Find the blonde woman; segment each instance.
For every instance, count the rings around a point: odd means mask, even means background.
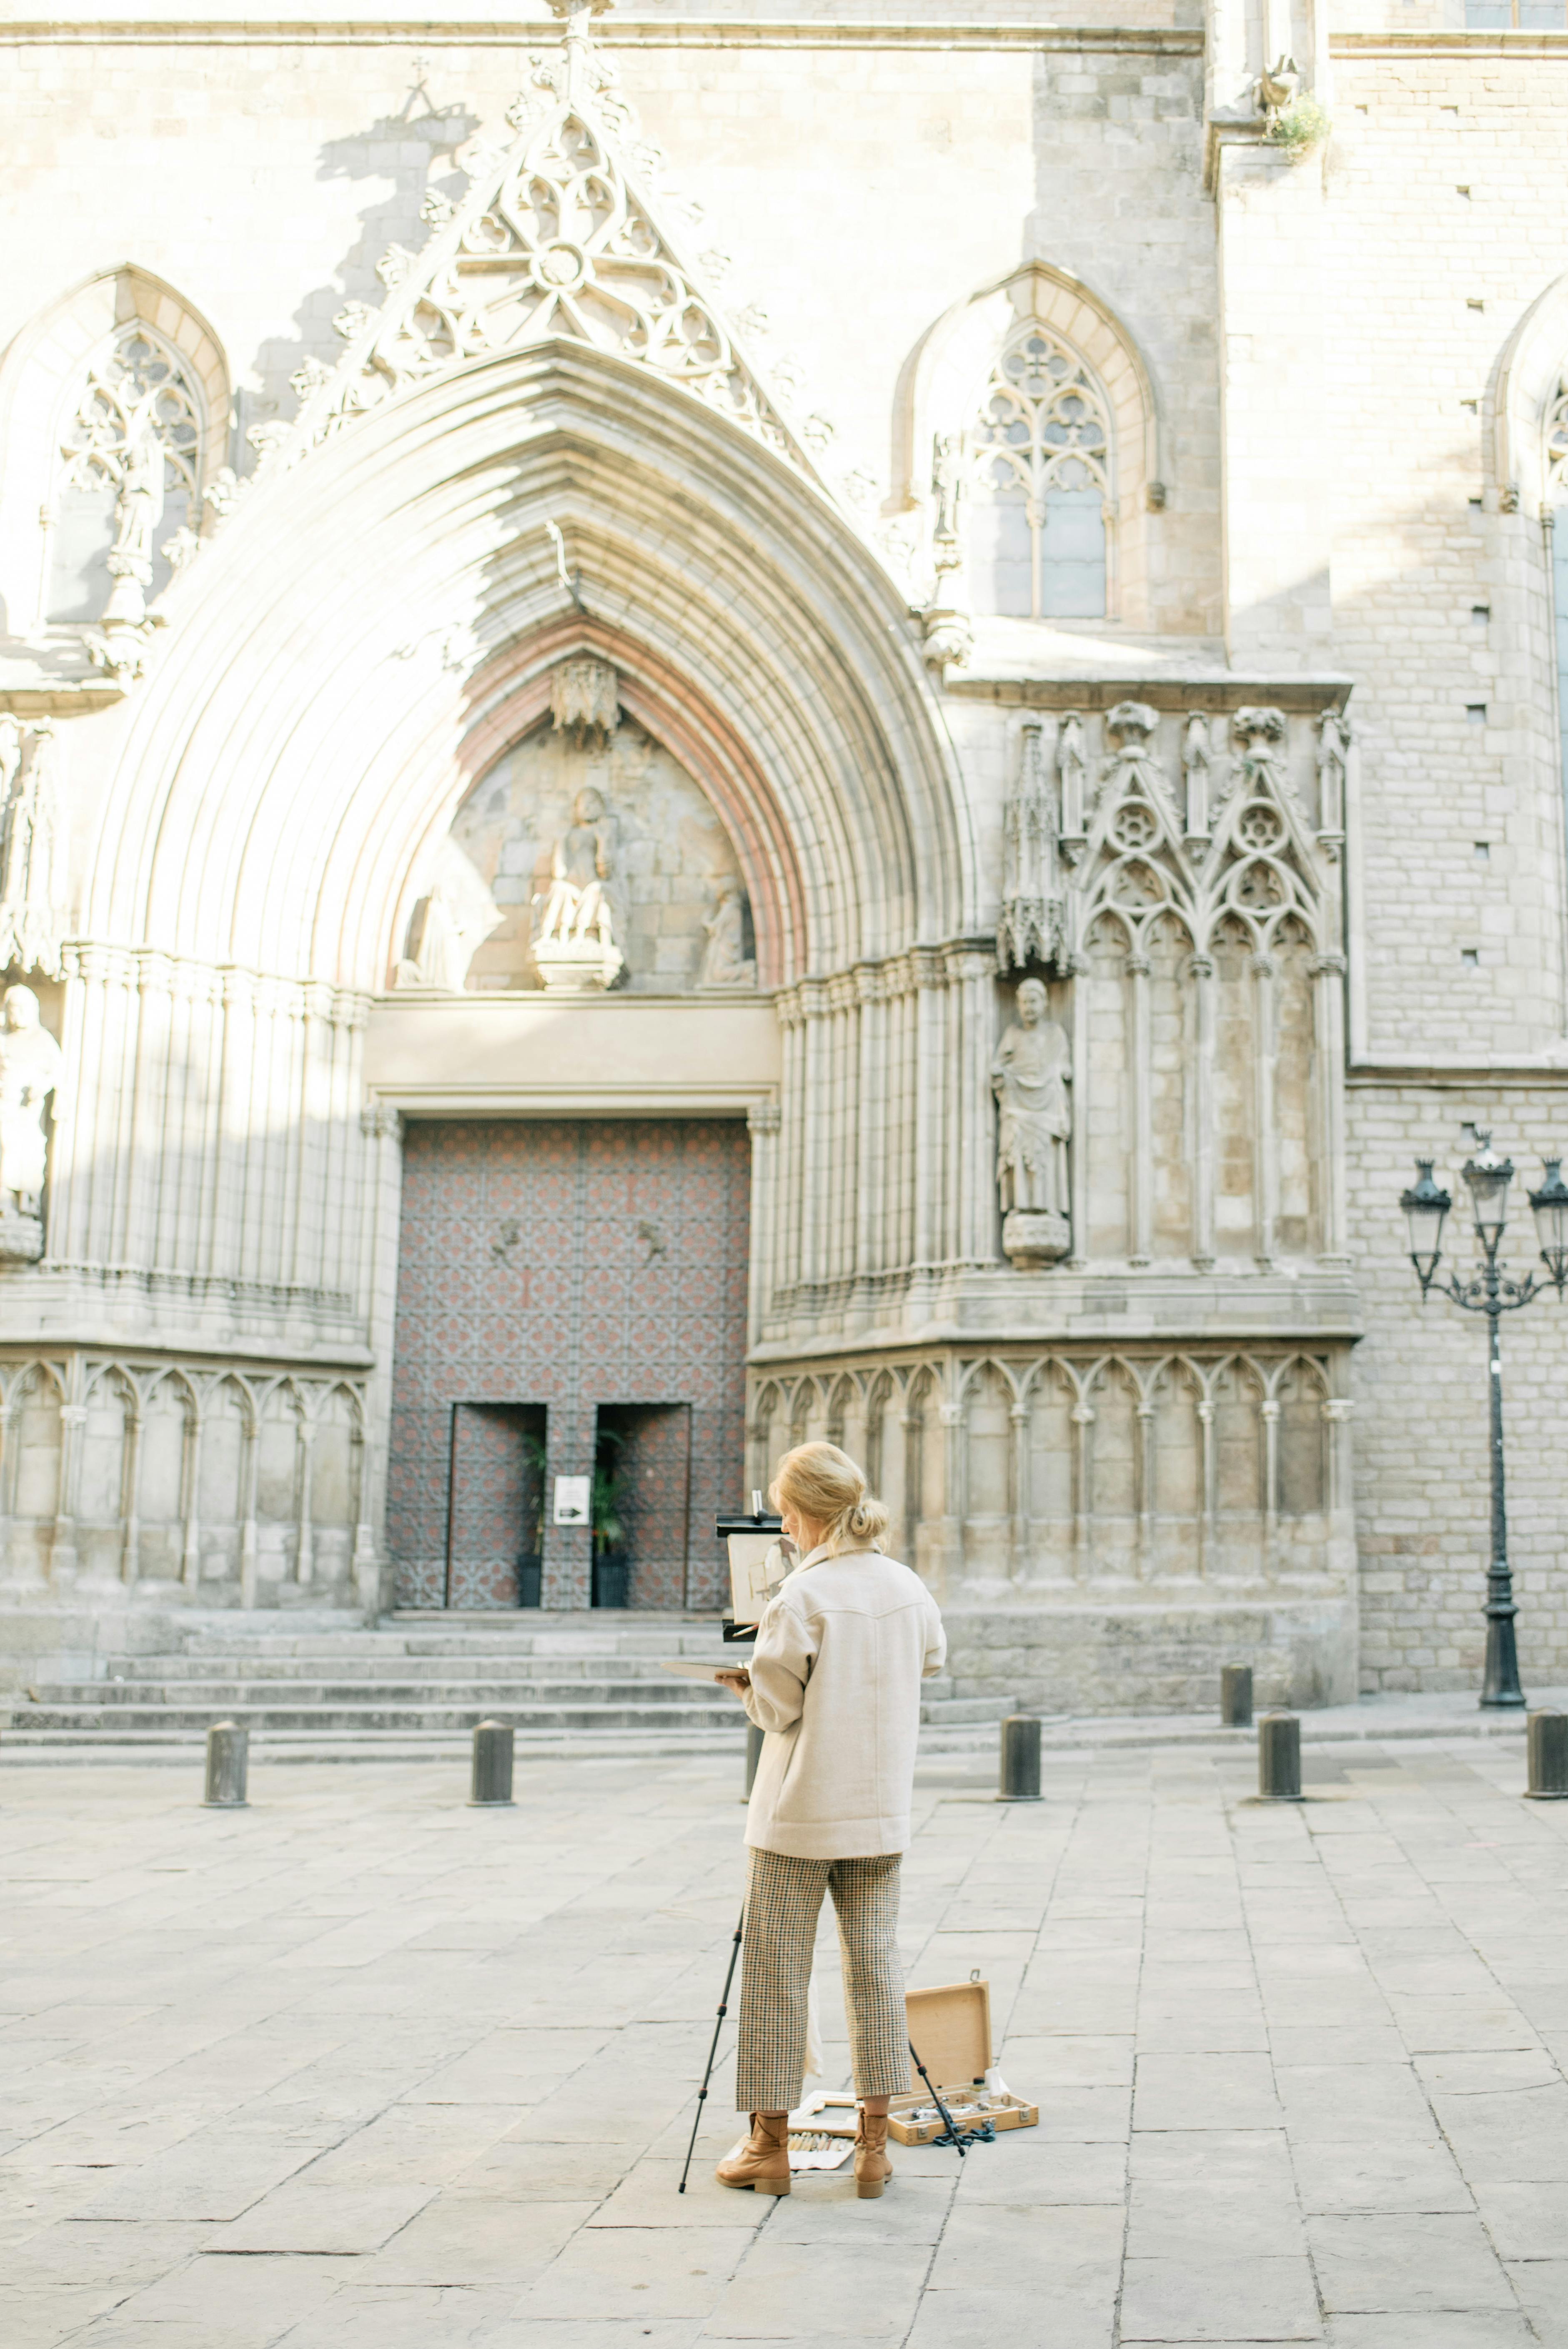
[[[837,1914],[860,2115],[853,2168],[860,2197],[879,2198],[893,2172],[886,2153],[888,2099],[909,2086],[903,1989],[896,1943],[901,1857],[908,1842],[922,1679],[942,1669],[946,1643],[938,1609],[919,1577],[879,1549],[889,1518],[854,1463],[834,1445],[818,1442],[795,1448],[782,1460],[769,1496],[802,1557],[766,1606],[749,1667],[719,1676],[738,1693],[750,1720],[766,1733],[746,1822],[748,1869],[738,2057],[738,2105],[752,2120],[748,2141],[716,2171],[721,2184],[782,2195],[790,2191],[786,2117],[802,2095],[812,1953],[823,1894],[830,1890]]]

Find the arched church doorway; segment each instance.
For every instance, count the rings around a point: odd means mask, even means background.
[[[502,1608],[532,1599],[531,1559],[540,1558],[539,1596],[545,1607],[717,1608],[722,1594],[712,1523],[742,1486],[749,1175],[748,1129],[740,1118],[410,1120],[406,1135],[388,1485],[387,1544],[399,1606]],[[589,1480],[588,1520],[557,1522],[557,1479]]]

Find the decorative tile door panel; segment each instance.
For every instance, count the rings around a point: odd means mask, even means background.
[[[691,1421],[686,1577],[692,1606],[718,1607],[726,1586],[712,1523],[718,1509],[742,1506],[749,1140],[739,1120],[413,1122],[407,1127],[388,1492],[387,1535],[400,1605],[441,1605],[453,1403],[523,1402],[547,1407],[547,1495],[556,1475],[591,1473],[599,1406],[686,1404]],[[590,1601],[590,1531],[545,1524],[544,1605],[584,1609]],[[634,1605],[680,1605],[671,1571],[634,1590]]]
[[[691,1411],[685,1404],[600,1405],[597,1436],[602,1448],[607,1434],[614,1439],[614,1472],[633,1606],[679,1608],[685,1604],[693,1557],[689,1492],[691,1478]],[[699,1532],[695,1552],[707,1565],[706,1547]]]
[[[546,1427],[546,1414],[534,1405],[464,1402],[452,1405],[449,1450],[449,1508],[445,1579],[446,1603],[453,1608],[502,1609],[520,1604],[519,1567],[523,1555],[537,1552],[542,1476],[538,1450]]]

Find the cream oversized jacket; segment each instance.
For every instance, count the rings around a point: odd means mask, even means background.
[[[791,1856],[821,1859],[899,1853],[907,1847],[923,1678],[941,1671],[947,1647],[939,1612],[924,1584],[909,1568],[874,1550],[832,1554],[819,1548],[788,1576],[764,1610],[753,1654],[744,1709],[766,1733],[749,1804],[745,1839],[750,1846]]]

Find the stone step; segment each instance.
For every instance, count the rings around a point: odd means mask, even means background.
[[[460,1730],[423,1731],[328,1728],[296,1731],[252,1729],[253,1800],[256,1798],[255,1768],[265,1764],[301,1762],[365,1763],[405,1761],[438,1764],[466,1774],[471,1749],[470,1735]],[[11,1768],[127,1761],[175,1764],[199,1773],[207,1723],[196,1727],[146,1730],[113,1725],[100,1732],[36,1728],[7,1730],[0,1737],[0,1774]],[[661,1722],[655,1729],[608,1727],[566,1730],[514,1725],[518,1754],[629,1760],[684,1754],[725,1758],[726,1765],[738,1767],[744,1746],[733,1728],[686,1726]],[[979,1756],[987,1784],[995,1766],[995,1727],[959,1726],[923,1728],[919,1750],[923,1762],[941,1755]]]
[[[717,1727],[737,1736],[745,1730],[745,1718],[736,1707],[727,1722],[707,1702],[683,1701],[678,1692],[674,1704],[620,1702],[595,1703],[588,1697],[572,1702],[531,1704],[460,1702],[444,1704],[359,1702],[312,1703],[224,1702],[203,1705],[130,1703],[59,1702],[14,1707],[6,1738],[22,1730],[46,1729],[73,1732],[87,1738],[130,1729],[203,1731],[219,1718],[258,1730],[339,1730],[378,1729],[459,1733],[491,1718],[522,1726],[556,1729]]]
[[[336,1684],[316,1682],[259,1683],[245,1680],[147,1684],[86,1682],[36,1683],[12,1709],[19,1720],[39,1708],[81,1707],[107,1712],[183,1711],[213,1718],[234,1706],[263,1713],[281,1705],[292,1711],[349,1708],[484,1709],[499,1705],[531,1711],[538,1706],[623,1705],[662,1711],[677,1704],[731,1713],[736,1701],[727,1691],[666,1676],[645,1683],[619,1679],[519,1682],[514,1678],[478,1686],[466,1678],[431,1683],[379,1682]]]
[[[208,1650],[177,1656],[156,1655],[111,1659],[107,1673],[92,1684],[104,1687],[203,1683],[227,1679],[254,1683],[291,1683],[326,1679],[335,1683],[427,1682],[460,1680],[480,1685],[514,1679],[588,1680],[613,1674],[617,1680],[653,1682],[663,1677],[662,1661],[711,1661],[715,1668],[744,1657],[745,1651],[696,1641],[684,1651],[666,1645],[659,1653],[584,1657],[551,1648],[480,1655],[463,1652],[410,1656],[400,1650],[366,1656],[344,1656],[326,1649],[317,1654],[288,1658],[251,1656]]]

